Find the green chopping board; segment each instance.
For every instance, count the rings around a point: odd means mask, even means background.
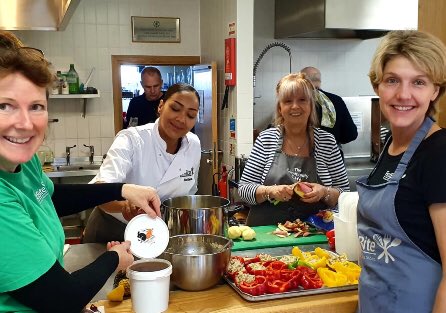
[[[266,226],[259,226],[251,227],[256,233],[256,238],[251,241],[245,241],[241,239],[233,240],[233,244],[232,251],[236,251],[256,249],[276,247],[289,246],[303,245],[310,244],[327,244],[327,239],[325,234],[320,234],[312,235],[305,237],[294,237],[293,234],[285,238],[281,238],[271,233],[278,227],[275,225],[268,225]]]

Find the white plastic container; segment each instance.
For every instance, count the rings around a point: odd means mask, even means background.
[[[359,196],[357,192],[342,192],[338,200],[339,213],[333,215],[334,221],[336,252],[340,254],[345,253],[350,261],[357,261],[359,257],[360,249],[357,231],[357,208]]]
[[[341,219],[338,214],[333,214],[334,221],[335,237],[335,241],[336,253],[341,254],[345,253],[350,261],[358,261],[360,249],[358,236],[357,231],[357,224],[356,220],[352,221],[346,221]]]
[[[135,261],[127,270],[127,276],[130,280],[131,298],[133,309],[136,313],[157,313],[167,311],[169,300],[170,280],[170,276],[172,272],[172,266],[169,261],[162,259],[141,259],[143,260]]]

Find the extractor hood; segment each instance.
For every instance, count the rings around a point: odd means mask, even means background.
[[[0,29],[7,30],[54,30],[52,31],[64,30],[80,1],[81,0],[0,0]]]
[[[390,30],[411,29],[417,29],[418,23],[418,0],[275,0],[275,38],[279,39],[290,38],[307,38],[318,39],[341,38],[355,38],[366,39],[380,37]]]

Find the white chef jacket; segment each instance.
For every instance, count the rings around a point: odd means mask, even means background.
[[[94,183],[99,181],[108,183],[121,182],[150,186],[156,189],[161,201],[173,197],[195,194],[198,189],[197,184],[201,153],[201,147],[199,139],[195,134],[189,132],[183,137],[179,151],[175,154],[166,153],[167,144],[160,136],[158,129],[158,118],[155,122],[122,130],[116,136],[98,173],[89,183]],[[121,213],[108,213],[123,222],[127,223]]]

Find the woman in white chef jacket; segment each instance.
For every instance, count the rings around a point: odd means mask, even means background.
[[[159,118],[155,122],[123,130],[118,133],[98,173],[90,183],[111,182],[123,182],[149,186],[156,189],[162,202],[167,198],[194,194],[197,190],[197,183],[201,154],[200,142],[197,136],[189,131],[194,127],[198,115],[200,99],[196,90],[188,84],[179,83],[171,86],[166,92],[158,107]],[[125,201],[113,201],[95,208],[89,217],[84,236],[84,242],[96,242],[123,241],[125,226],[132,216],[121,212],[126,212],[125,207],[132,205]]]

